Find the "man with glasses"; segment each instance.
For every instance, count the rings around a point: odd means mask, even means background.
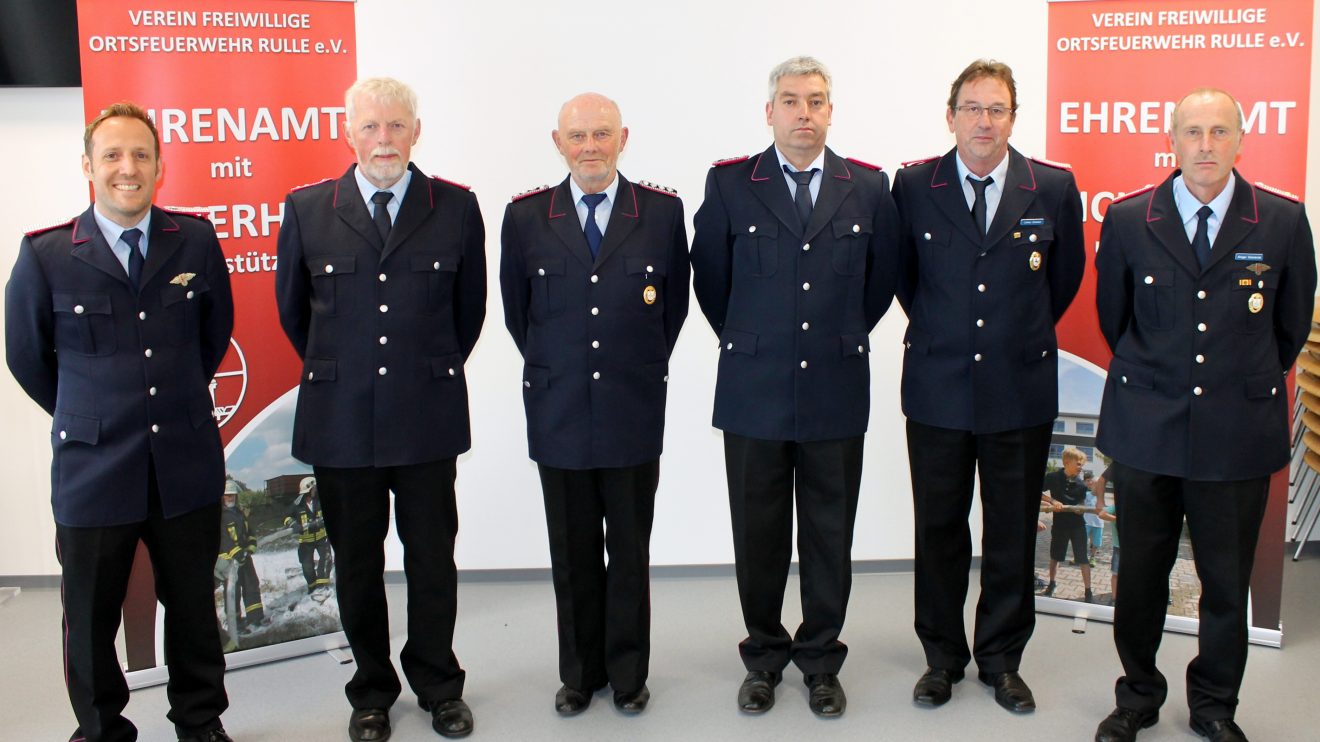
[[[906,164],[895,177],[894,196],[900,212],[902,269],[896,295],[909,316],[902,383],[915,511],[915,626],[929,665],[913,690],[915,704],[942,706],[974,656],[981,681],[993,687],[997,703],[1013,712],[1033,711],[1035,697],[1018,673],[1021,656],[1034,627],[1033,564],[1038,511],[1053,421],[1057,414],[1057,349],[1055,326],[1077,292],[1085,265],[1080,198],[1073,176],[1065,167],[1024,157],[1008,145],[1017,109],[1016,90],[1011,68],[999,62],[979,60],[966,67],[952,84],[945,119],[957,145],[943,156]],[[963,618],[972,550],[968,517],[978,469],[983,510],[983,558],[973,646],[969,652]]]

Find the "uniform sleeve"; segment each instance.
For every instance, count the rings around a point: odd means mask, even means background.
[[[664,318],[667,352],[671,355],[689,310],[691,271],[683,206],[681,200],[674,199],[669,252],[667,258],[668,275],[666,281],[665,314]]]
[[[206,294],[206,298],[201,307],[201,349],[203,368],[208,379],[215,374],[228,351],[234,324],[234,305],[228,268],[213,225],[207,221],[203,226],[205,238],[209,243],[207,250],[207,282],[210,290]]]
[[[874,327],[887,311],[893,300],[898,279],[899,261],[899,218],[897,209],[889,187],[888,176],[881,171],[879,190],[867,259],[867,272],[864,305],[865,318],[868,332]]]
[[[48,413],[53,415],[57,396],[57,362],[54,346],[54,315],[50,289],[30,238],[26,237],[22,240],[18,256],[5,292],[6,361],[13,375],[26,394]]]
[[[1274,329],[1279,352],[1281,369],[1290,369],[1307,340],[1311,325],[1317,278],[1312,234],[1304,207],[1299,205],[1300,211],[1289,251],[1287,270],[1281,278],[1275,306]]]
[[[1066,187],[1055,218],[1055,242],[1050,260],[1046,267],[1050,289],[1051,312],[1055,323],[1059,321],[1075,297],[1082,282],[1087,258],[1082,220],[1081,199],[1074,177],[1068,172]]]
[[[1123,253],[1119,224],[1110,218],[1102,224],[1099,248],[1096,257],[1097,276],[1096,281],[1096,308],[1099,325],[1111,352],[1115,352],[1120,340],[1132,318],[1133,299],[1129,277],[1130,270]]]
[[[911,317],[911,309],[916,290],[919,271],[918,256],[910,222],[911,194],[906,194],[906,185],[907,179],[901,170],[895,178],[892,196],[899,219],[897,249],[897,267],[896,296],[903,310]]]
[[[283,220],[277,236],[276,298],[281,326],[300,358],[305,358],[311,316],[310,301],[311,292],[310,275],[305,265],[298,217],[294,199],[291,195],[286,197]]]
[[[691,253],[691,264],[693,275],[693,288],[700,307],[717,335],[722,331],[727,311],[732,279],[732,239],[728,214],[722,200],[715,172],[713,168],[708,174],[704,200],[694,217],[694,234]]]
[[[530,285],[526,275],[522,240],[517,228],[513,203],[506,207],[501,233],[500,282],[505,324],[519,351],[525,355],[525,348],[528,324],[528,313],[530,297]]]
[[[462,232],[463,254],[456,279],[454,298],[454,310],[455,324],[460,349],[466,361],[477,341],[485,319],[487,282],[484,223],[475,194],[471,193],[463,219]]]

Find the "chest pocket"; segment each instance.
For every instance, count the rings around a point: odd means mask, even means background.
[[[411,256],[410,264],[415,305],[421,313],[430,314],[439,313],[452,298],[453,286],[459,262],[458,256],[454,255],[425,254]]]
[[[1134,303],[1134,313],[1142,328],[1148,330],[1168,330],[1174,327],[1176,270],[1170,269],[1134,269],[1132,274]]]
[[[649,312],[659,312],[663,307],[664,286],[666,267],[662,261],[642,256],[627,256],[624,262],[628,283],[628,291],[635,294],[626,298],[627,304]]]
[[[778,223],[773,221],[753,222],[734,224],[733,267],[735,275],[743,275],[755,277],[771,277],[777,272],[778,260]]]
[[[350,313],[352,309],[352,288],[350,284],[356,271],[355,256],[325,256],[314,258],[307,258],[306,263],[311,279],[312,288],[311,307],[314,312],[330,316]]]
[[[1232,272],[1233,290],[1231,294],[1231,312],[1235,319],[1235,328],[1239,333],[1260,333],[1271,329],[1279,273],[1273,271],[1263,272],[1258,276],[1244,269]]]
[[[842,275],[860,275],[865,272],[866,258],[872,232],[872,220],[868,218],[844,218],[832,220],[832,233],[835,241],[832,250],[832,262],[835,272]]]
[[[527,267],[527,277],[531,286],[531,309],[543,319],[556,317],[563,313],[566,305],[565,262],[564,258],[551,258],[547,259],[532,260]]]
[[[62,292],[55,292],[51,295],[55,317],[55,344],[57,351],[86,356],[105,356],[113,354],[118,346],[113,319],[110,295],[102,293],[79,294]]]
[[[202,276],[194,275],[185,286],[172,283],[162,288],[160,296],[162,320],[169,343],[177,345],[183,344],[200,335],[200,320],[199,307],[210,287]]]
[[[1040,225],[1015,227],[1009,234],[1010,241],[1016,251],[1020,254],[1024,271],[1032,273],[1039,273],[1046,267],[1054,237],[1052,226],[1047,223]]]

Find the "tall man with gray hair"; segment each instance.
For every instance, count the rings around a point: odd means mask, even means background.
[[[822,717],[843,714],[847,699],[838,678],[848,648],[839,640],[851,586],[851,547],[869,410],[869,333],[891,304],[896,278],[897,216],[885,176],[876,166],[839,157],[824,145],[833,110],[830,73],[817,59],[796,56],[771,71],[765,114],[775,142],[761,153],[717,162],[708,174],[704,202],[696,214],[692,257],[695,294],[721,345],[713,424],[723,430],[738,586],[748,636],[739,646],[747,674],[738,692],[738,706],[748,714],[770,710],[784,669],[791,660],[804,673],[811,710]],[[781,623],[781,608],[791,559],[795,499],[797,515],[803,621],[792,636]]]
[[[337,558],[337,593],[343,626],[356,660],[356,671],[345,690],[352,706],[349,737],[366,742],[388,739],[391,731],[388,711],[402,689],[391,662],[383,571],[392,490],[408,588],[408,640],[400,654],[402,669],[437,733],[449,737],[466,736],[474,725],[462,696],[465,675],[452,650],[457,594],[453,549],[458,525],[454,489],[457,456],[471,448],[464,363],[476,342],[484,319],[486,283],[483,223],[476,199],[466,186],[426,175],[408,159],[421,130],[413,91],[389,77],[357,81],[347,92],[346,141],[358,160],[340,177],[294,190],[287,198],[278,242],[277,297],[281,323],[303,363],[293,434],[292,455],[313,466],[330,541]]]

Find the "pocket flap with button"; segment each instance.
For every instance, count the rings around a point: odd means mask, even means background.
[[[111,314],[111,300],[109,294],[76,294],[64,292],[52,292],[52,307],[54,312],[60,312],[78,314],[106,315]]]
[[[627,274],[632,275],[649,274],[663,276],[666,274],[665,265],[660,261],[653,259],[649,259],[643,256],[626,256],[625,261],[625,269]]]
[[[832,221],[833,236],[837,239],[852,236],[868,235],[872,233],[872,220],[868,218],[839,218]]]
[[[446,271],[453,272],[457,271],[459,260],[457,255],[422,254],[424,255],[411,255],[410,264],[412,272],[427,272]]]
[[[463,359],[462,355],[458,353],[430,359],[432,377],[441,379],[458,378],[462,376],[463,372]]]
[[[209,286],[202,276],[195,276],[188,281],[187,286],[171,283],[161,289],[160,296],[161,306],[170,306],[180,301],[193,300],[209,290]]]
[[[1038,225],[1024,226],[1020,225],[1014,228],[1010,234],[1013,244],[1017,246],[1034,245],[1052,241],[1054,237],[1053,226],[1047,221]]]
[[[905,349],[909,352],[920,354],[925,354],[928,350],[928,338],[922,333],[909,328],[903,341]]]
[[[209,420],[214,422],[214,407],[208,398],[202,397],[193,400],[189,407],[189,418],[194,428],[200,427]]]
[[[565,271],[565,260],[562,258],[554,258],[550,259],[529,260],[526,270],[527,277],[548,276],[555,276],[564,275]]]
[[[668,361],[663,360],[640,365],[639,369],[642,379],[647,382],[662,383],[668,382]]]
[[[1245,380],[1245,391],[1247,399],[1267,399],[1277,396],[1284,387],[1284,380],[1283,376],[1274,372],[1265,372],[1248,376]]]
[[[756,351],[758,334],[735,330],[727,329],[722,333],[720,341],[722,349],[728,352],[755,355]]]
[[[846,334],[841,336],[841,349],[843,357],[860,356],[864,357],[869,349],[869,336],[865,334]]]
[[[336,380],[337,364],[336,359],[326,359],[308,358],[304,363],[304,369],[303,376],[304,380],[310,383],[316,383],[332,381]]]
[[[95,445],[99,442],[99,435],[100,419],[62,412],[57,410],[54,415],[52,432],[59,442],[65,444],[77,442]]]
[[[1114,379],[1119,386],[1146,389],[1155,389],[1155,373],[1153,369],[1116,358],[1114,358],[1111,363],[1108,374],[1110,379]]]
[[[778,227],[778,223],[774,221],[766,221],[762,222],[750,222],[736,223],[731,231],[734,236],[744,235],[752,237],[771,238],[777,237]]]
[[[1023,351],[1023,363],[1030,363],[1038,362],[1047,359],[1055,350],[1053,346],[1047,343],[1035,342],[1028,342]]]
[[[1234,289],[1248,291],[1272,290],[1277,288],[1279,273],[1271,271],[1263,272],[1258,276],[1248,271],[1235,271],[1233,275]]]
[[[1142,285],[1168,288],[1174,285],[1176,271],[1172,269],[1149,269],[1143,270],[1137,269],[1133,274],[1137,282]]]
[[[324,256],[313,258],[306,258],[306,264],[312,277],[331,276],[338,274],[350,274],[355,272],[355,256]]]
[[[523,383],[525,388],[548,388],[551,374],[550,369],[546,367],[530,365],[525,365]]]

